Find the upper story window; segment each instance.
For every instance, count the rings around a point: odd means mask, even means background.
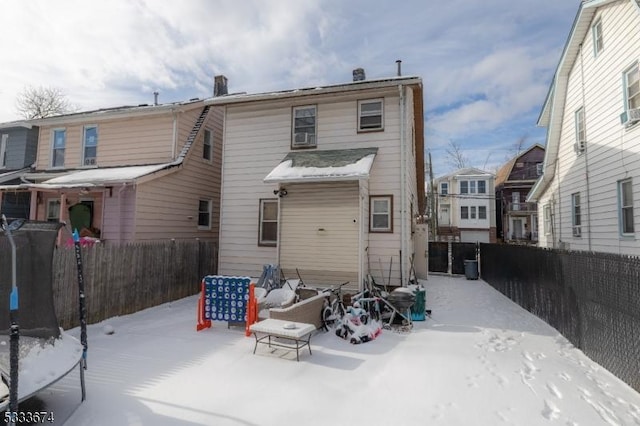
[[[487,219],[487,207],[485,206],[478,206],[478,218],[481,219]]]
[[[310,106],[293,107],[292,142],[292,148],[300,148],[317,147],[317,107],[313,105]]]
[[[440,195],[448,195],[448,182],[441,182],[440,185]]]
[[[364,100],[358,102],[358,131],[362,131],[383,130],[383,100],[378,99],[376,100]]]
[[[592,33],[594,49],[594,56],[598,56],[598,55],[603,49],[603,42],[602,25],[602,21],[599,19],[592,27]]]
[[[640,121],[640,72],[637,61],[631,67],[624,71],[623,78],[624,112],[620,115],[621,123],[627,127],[628,127]]]
[[[486,194],[487,189],[486,188],[486,180],[464,180],[460,182],[460,194],[475,194],[477,193],[482,194]]]
[[[98,134],[97,130],[97,126],[93,125],[84,126],[83,139],[83,165],[88,166],[96,165],[97,163],[96,158],[97,154]]]
[[[582,107],[576,111],[574,115],[575,123],[576,141],[574,145],[574,149],[576,153],[580,154],[585,151],[586,147],[586,128],[584,111],[584,107]]]
[[[543,163],[536,163],[536,172],[537,176],[539,176],[543,174]]]
[[[482,180],[478,180],[477,183],[478,193],[481,194],[485,194],[486,192],[486,181]]]
[[[469,219],[469,207],[467,206],[461,206],[460,209],[460,215],[461,219]]]
[[[60,218],[60,199],[49,199],[47,202],[47,211],[46,215],[47,221],[52,222],[59,222]]]
[[[210,161],[212,158],[212,133],[210,130],[206,129],[204,130],[203,155],[203,159]]]
[[[7,164],[6,162],[7,158],[7,154],[8,134],[2,134],[0,137],[0,168],[5,168]]]
[[[571,195],[572,201],[572,232],[574,237],[581,237],[581,218],[580,197],[580,193],[574,193]]]
[[[51,163],[51,167],[64,167],[64,162],[66,142],[66,129],[54,129],[53,134]]]
[[[621,235],[626,236],[631,236],[634,232],[634,223],[632,181],[631,179],[626,179],[618,182],[618,195],[620,231]]]

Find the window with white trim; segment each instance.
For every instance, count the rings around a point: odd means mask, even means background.
[[[444,196],[447,195],[448,195],[448,182],[441,182],[440,185],[440,195]]]
[[[469,219],[469,207],[467,206],[461,206],[460,215],[462,220],[463,219]]]
[[[594,49],[594,56],[598,56],[598,55],[603,49],[603,40],[602,27],[602,23],[601,19],[597,19],[599,20],[592,26],[592,34]]]
[[[384,121],[383,116],[383,99],[377,99],[375,100],[366,100],[358,101],[358,131],[363,131],[382,130]]]
[[[581,216],[580,197],[580,193],[571,193],[572,203],[572,235],[575,237],[581,237]]]
[[[485,194],[486,192],[486,181],[482,180],[478,180],[480,181],[477,181],[477,185],[478,193],[481,194]]]
[[[618,195],[620,232],[622,236],[629,236],[634,234],[634,222],[633,199],[633,194],[632,179],[626,179],[618,182]]]
[[[6,168],[7,164],[6,162],[7,158],[8,134],[2,134],[0,137],[0,168]]]
[[[316,120],[317,109],[315,105],[309,106],[293,107],[292,140],[292,148],[302,148],[317,147],[317,118]]]
[[[97,164],[97,147],[98,139],[97,126],[92,125],[90,126],[84,126],[83,135],[83,160],[82,164],[85,166],[92,166]]]
[[[476,206],[470,206],[470,215],[469,213],[470,219],[476,219]]]
[[[204,131],[203,152],[203,159],[208,160],[206,161],[211,161],[212,157],[212,133],[210,130],[206,129]]]
[[[207,230],[211,229],[212,204],[212,200],[204,199],[199,199],[198,216],[198,229]]]
[[[585,151],[586,145],[586,129],[584,111],[584,107],[582,107],[576,111],[574,115],[575,121],[575,125],[576,141],[574,147],[575,152],[579,154]]]
[[[261,199],[259,207],[259,227],[258,246],[276,246],[278,233],[278,199]]]
[[[485,206],[478,206],[478,218],[481,219],[487,219],[487,207]]]
[[[544,213],[544,226],[545,234],[549,236],[552,232],[552,223],[551,206],[547,204],[548,205],[545,205],[543,209]]]
[[[47,199],[47,205],[46,220],[49,222],[60,222],[60,199]]]
[[[640,70],[637,63],[636,63],[624,72],[623,80],[625,100],[625,111],[632,109],[640,108]]]
[[[391,195],[385,195],[383,196],[370,196],[370,211],[369,228],[370,232],[393,232],[392,220],[393,198]]]
[[[543,163],[536,163],[536,175],[539,176],[543,174]]]
[[[460,194],[474,194],[479,193],[484,194],[488,191],[486,190],[487,185],[485,180],[460,180],[459,183],[460,190]]]
[[[64,167],[65,158],[66,138],[66,129],[54,129],[52,133],[52,146],[51,167]]]

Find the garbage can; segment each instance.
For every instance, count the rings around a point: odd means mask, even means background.
[[[476,260],[464,260],[465,271],[465,275],[467,280],[477,280],[478,278],[478,261]]]
[[[411,308],[411,317],[412,321],[423,321],[427,318],[425,317],[426,301],[426,290],[421,287],[417,287],[414,293],[415,295],[415,302]]]

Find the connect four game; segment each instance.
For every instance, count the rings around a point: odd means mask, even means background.
[[[203,278],[202,282],[202,286],[198,309],[198,324],[197,329],[200,330],[211,327],[211,321],[225,321],[229,323],[245,322],[249,325],[255,321],[255,301],[253,295],[253,285],[249,277],[226,276],[214,275],[208,275]]]

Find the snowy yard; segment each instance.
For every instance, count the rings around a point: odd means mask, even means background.
[[[402,334],[385,330],[376,341],[354,346],[330,333],[320,333],[311,339],[313,355],[302,349],[300,362],[295,362],[295,352],[271,352],[263,346],[253,355],[254,339],[239,328],[228,329],[225,323],[215,323],[213,328],[196,333],[196,296],[90,326],[87,379],[87,400],[80,405],[79,375],[77,370],[20,408],[53,410],[57,423],[71,426],[100,425],[442,425],[640,425],[640,395],[576,349],[554,329],[516,305],[482,281],[433,276],[425,283],[427,291],[427,308],[433,311],[432,317],[415,324],[412,333]],[[69,332],[78,337],[78,328]],[[115,334],[106,334],[112,326]]]

